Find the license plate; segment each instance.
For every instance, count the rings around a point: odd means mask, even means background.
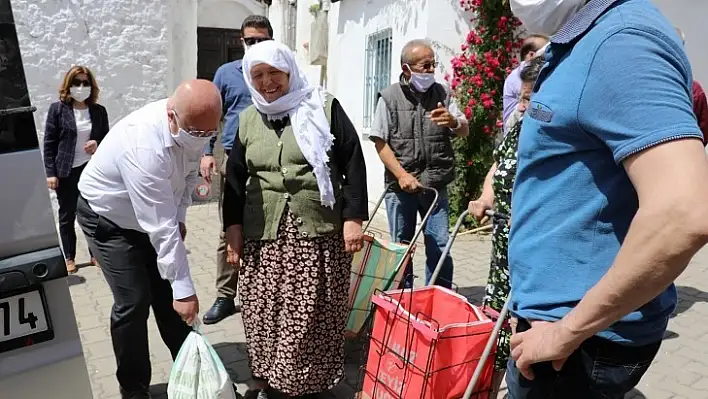
[[[52,339],[53,335],[50,322],[48,317],[43,293],[38,289],[34,288],[17,294],[0,298],[0,352],[31,345]]]

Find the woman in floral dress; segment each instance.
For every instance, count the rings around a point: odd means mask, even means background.
[[[362,221],[368,218],[368,204],[365,163],[357,132],[338,101],[320,88],[309,84],[292,51],[284,45],[271,40],[250,47],[243,58],[244,79],[255,103],[240,114],[239,130],[227,162],[223,214],[228,243],[227,253],[232,264],[240,265],[239,287],[249,362],[253,380],[245,399],[266,399],[271,392],[276,397],[310,398],[329,390],[342,379],[344,370],[344,334],[348,313],[348,297],[352,257],[362,246]]]
[[[501,310],[510,292],[508,254],[508,242],[510,229],[512,192],[517,168],[517,154],[519,135],[522,124],[522,117],[528,105],[533,90],[533,86],[544,63],[543,57],[537,57],[529,62],[521,71],[522,88],[516,117],[509,118],[514,123],[498,147],[494,150],[493,157],[495,162],[490,169],[485,179],[483,191],[479,198],[469,203],[469,211],[479,222],[485,218],[485,211],[494,209],[496,215],[493,219],[492,248],[490,271],[485,291],[484,304],[497,311]],[[508,328],[500,331],[495,362],[494,390],[498,389],[504,374],[509,355],[511,332]]]

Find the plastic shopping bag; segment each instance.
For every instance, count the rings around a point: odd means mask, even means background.
[[[237,399],[233,384],[225,368],[218,355],[211,346],[206,338],[201,335],[195,323],[195,330],[189,334],[182,346],[173,365],[169,379],[167,394],[169,399]]]

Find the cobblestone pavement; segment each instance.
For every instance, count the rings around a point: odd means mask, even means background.
[[[628,398],[666,399],[671,398],[708,398],[708,274],[708,250],[703,250],[694,260],[677,284],[680,294],[680,304],[655,363],[637,388]],[[71,291],[95,399],[119,399],[115,371],[115,365],[108,327],[112,296],[98,267],[85,266],[75,275],[70,277]],[[203,312],[211,305],[216,293],[214,285],[216,274],[215,257],[219,219],[216,203],[192,206],[189,211],[187,244],[193,277]],[[488,268],[490,246],[487,236],[458,236],[452,251],[455,262],[455,281],[461,293],[479,303]],[[219,354],[242,393],[250,377],[245,350],[245,337],[240,317],[236,315],[214,326],[204,326],[203,331]],[[171,365],[170,355],[160,338],[152,317],[149,323],[153,371],[152,384],[153,397],[166,398],[165,391]],[[350,356],[347,367],[347,378],[332,393],[332,398],[352,398],[359,374],[358,356]],[[89,260],[82,241],[79,246],[78,261]],[[425,252],[419,248],[416,265],[420,266]],[[381,226],[383,221],[380,217],[374,227]]]

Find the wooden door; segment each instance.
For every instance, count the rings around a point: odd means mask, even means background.
[[[198,39],[198,78],[213,80],[215,72],[222,64],[243,58],[244,53],[244,49],[241,42],[241,31],[238,29],[229,29],[200,27],[197,29]]]

